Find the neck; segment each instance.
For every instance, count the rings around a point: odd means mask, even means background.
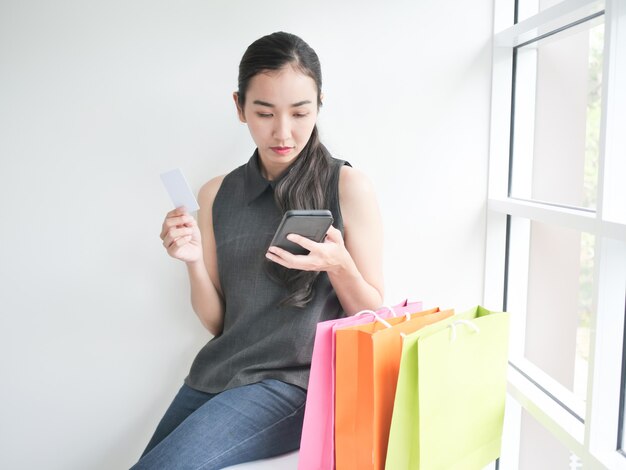
[[[270,162],[266,161],[259,151],[259,158],[258,160],[260,173],[266,180],[273,181],[279,178],[295,160],[289,161],[284,163]]]

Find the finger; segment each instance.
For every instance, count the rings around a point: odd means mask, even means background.
[[[178,238],[173,242],[172,246],[180,247],[189,243],[192,237],[190,236],[183,236]]]
[[[178,207],[171,212],[173,212],[177,214],[188,214],[188,211],[185,206],[180,206]]]
[[[184,206],[182,206],[172,210],[167,213],[166,217],[173,217],[182,215],[188,213]]]
[[[171,242],[181,237],[192,237],[194,233],[194,229],[191,227],[175,227],[177,228],[172,228],[164,235],[163,240],[165,246],[171,245]]]
[[[271,261],[280,265],[286,268],[292,268],[292,265],[285,259],[279,255],[273,252],[272,251],[272,247],[270,247],[266,253],[266,258]]]
[[[184,236],[190,236],[194,233],[192,228],[183,227],[181,228],[174,228],[169,231],[167,235],[172,239],[176,239],[181,237]]]
[[[266,256],[268,259],[290,269],[307,270],[316,270],[315,263],[311,262],[311,258],[307,255],[296,255],[278,247],[272,246],[267,250]]]
[[[160,236],[163,241],[171,231],[177,227],[177,223],[176,225],[171,219],[167,219],[163,222],[162,227],[162,229],[160,235]]]
[[[326,235],[328,240],[334,242],[338,242],[342,239],[342,235],[340,231],[333,226],[330,226],[328,230]]]
[[[195,220],[194,218],[188,215],[184,215],[180,216],[172,216],[166,218],[162,225],[162,230],[160,236],[162,240],[172,228],[177,227],[193,227]]]
[[[316,247],[317,243],[313,241],[306,237],[293,233],[292,234],[288,234],[286,238],[290,241],[297,244],[310,251]]]
[[[268,253],[272,254],[283,259],[287,260],[296,256],[288,251],[276,246],[270,246],[268,249]]]
[[[275,254],[268,250],[265,255],[267,259],[280,265],[285,267],[289,267],[284,260]]]
[[[168,250],[175,241],[176,240],[175,238],[170,236],[171,235],[166,235],[163,239],[163,246]]]
[[[193,217],[188,214],[185,214],[181,215],[169,217],[165,218],[165,223],[169,224],[170,226],[177,225],[187,225],[192,224],[195,220]]]
[[[267,251],[266,255],[270,260],[274,261],[283,266],[291,268],[299,255],[295,255],[284,249],[274,246],[270,246]]]
[[[180,237],[174,238],[170,238],[166,237],[166,239],[163,244],[170,253],[172,249],[178,248],[188,243],[193,237],[189,235],[185,235]]]

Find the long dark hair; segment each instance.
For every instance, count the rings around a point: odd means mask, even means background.
[[[276,32],[256,40],[249,46],[243,56],[239,66],[238,87],[238,104],[243,110],[250,80],[257,74],[270,70],[278,70],[289,65],[313,79],[317,88],[318,110],[321,105],[322,76],[319,58],[313,49],[303,40],[297,36],[284,32]],[[274,198],[277,205],[282,212],[293,209],[327,209],[330,201],[326,191],[330,180],[330,154],[320,141],[317,126],[314,126],[311,136],[288,172],[279,180],[274,189]],[[315,272],[286,269],[275,263],[268,261],[267,268],[269,274],[287,287],[289,294],[280,305],[303,307],[313,298],[313,284],[319,273]]]

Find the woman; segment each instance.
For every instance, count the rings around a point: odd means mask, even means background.
[[[198,223],[181,208],[168,212],[160,235],[169,255],[186,263],[190,279],[192,305],[202,324],[215,336],[197,355],[185,382],[159,424],[140,461],[132,468],[219,468],[295,450],[299,445],[316,323],[383,304],[381,221],[373,191],[366,177],[343,161],[332,158],[319,140],[316,123],[322,101],[320,64],[317,55],[300,37],[279,31],[251,43],[240,62],[238,90],[233,96],[240,121],[246,123],[257,148],[248,163],[203,185],[199,193]],[[284,212],[290,209],[330,209],[335,221],[321,244],[292,233],[288,238],[311,252],[307,255],[295,255],[269,244]]]

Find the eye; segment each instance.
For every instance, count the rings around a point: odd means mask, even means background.
[[[272,114],[270,113],[265,113],[257,112],[257,115],[262,118],[267,118],[272,117]]]
[[[294,114],[294,117],[299,118],[303,118],[309,115],[307,114],[309,113],[298,113]]]

